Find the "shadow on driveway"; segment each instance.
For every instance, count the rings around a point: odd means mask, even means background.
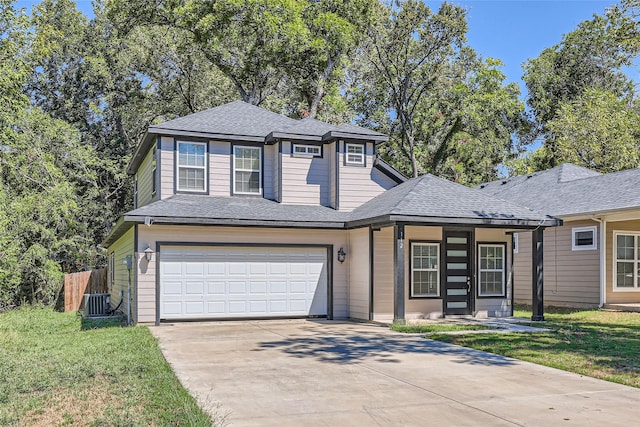
[[[501,356],[423,338],[422,336],[404,335],[390,331],[386,328],[367,325],[352,329],[348,328],[342,333],[336,333],[335,328],[322,330],[323,324],[318,326],[301,328],[306,334],[298,336],[287,336],[280,340],[259,342],[257,348],[252,351],[263,351],[269,349],[274,349],[296,358],[313,358],[321,362],[334,363],[358,363],[368,360],[389,363],[399,363],[403,354],[425,354],[446,356],[454,363],[476,365],[507,366],[515,364],[514,360]],[[369,327],[373,331],[366,331]]]

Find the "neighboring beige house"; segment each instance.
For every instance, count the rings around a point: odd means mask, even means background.
[[[560,306],[591,307],[614,307],[640,303],[640,168],[615,173],[603,174],[570,164],[564,164],[553,169],[484,184],[479,187],[484,193],[515,203],[547,212],[563,220],[564,226],[544,230],[544,304]],[[531,301],[531,233],[521,232],[514,237],[517,241],[514,258],[515,301],[527,303]]]
[[[128,296],[134,322],[192,319],[222,319],[318,316],[336,319],[350,318],[383,321],[462,315],[508,316],[512,314],[511,259],[512,232],[562,224],[559,220],[430,175],[408,180],[376,157],[377,145],[387,140],[387,136],[352,125],[335,126],[312,119],[294,120],[239,101],[149,127],[127,170],[135,179],[135,209],[122,215],[105,242],[109,252],[110,286],[114,306]],[[534,281],[540,289],[540,276]]]

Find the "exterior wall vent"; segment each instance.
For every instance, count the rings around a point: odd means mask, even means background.
[[[95,293],[93,294],[84,294],[84,299],[83,303],[84,307],[84,317],[105,317],[109,315],[110,309],[110,293]]]

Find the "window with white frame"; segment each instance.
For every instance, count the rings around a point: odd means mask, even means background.
[[[178,177],[177,182],[177,191],[202,192],[206,191],[206,178],[207,173],[206,164],[206,143],[177,141],[177,173]]]
[[[439,296],[439,271],[438,267],[439,263],[439,243],[431,243],[411,242],[411,297],[435,297]]]
[[[133,206],[135,210],[138,206],[138,178],[137,173],[134,178],[133,201]]]
[[[113,251],[110,255],[109,260],[109,281],[110,291],[112,291],[115,280],[115,254]]]
[[[615,254],[614,289],[621,290],[640,290],[640,233],[627,233],[629,232],[620,233],[614,232],[614,242]]]
[[[572,228],[572,251],[587,250],[593,250],[597,249],[597,235],[596,226],[590,226],[586,227],[580,227]]]
[[[239,194],[261,194],[262,190],[261,185],[262,164],[261,159],[261,147],[234,146],[234,193]]]
[[[513,251],[516,255],[519,251],[519,234],[517,233],[513,233]]]
[[[365,162],[365,155],[364,144],[357,144],[347,143],[345,148],[346,152],[346,158],[345,163],[348,165],[355,165],[364,166]]]
[[[497,296],[501,297],[505,295],[505,245],[499,244],[481,244],[478,246],[479,266],[479,278],[478,295],[482,297]]]
[[[293,144],[293,154],[296,155],[315,157],[321,157],[321,147],[319,146],[311,145]]]

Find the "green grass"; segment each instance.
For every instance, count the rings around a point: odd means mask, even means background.
[[[483,330],[496,329],[486,325],[474,324],[448,324],[444,323],[424,324],[397,324],[395,323],[391,325],[391,329],[397,332],[410,333],[428,333],[430,334],[435,333],[459,331],[468,331]]]
[[[550,329],[549,333],[522,333],[500,334],[435,335],[430,338],[507,356],[580,374],[636,387],[640,387],[640,313],[627,313],[596,310],[584,310],[553,308],[547,308],[545,312],[545,322],[525,323]],[[518,317],[530,317],[532,311],[524,307],[517,307],[514,315]]]
[[[200,409],[195,401],[180,384],[159,350],[157,342],[146,327],[121,328],[118,321],[83,322],[75,313],[59,313],[51,310],[26,308],[0,314],[0,425],[167,426],[203,426],[212,424],[210,417]]]

